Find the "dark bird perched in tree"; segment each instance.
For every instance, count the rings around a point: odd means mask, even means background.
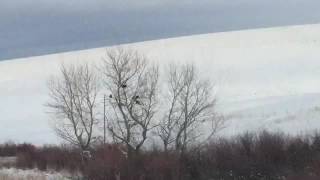
[[[110,93],[109,98],[113,98],[112,93],[111,95]]]
[[[135,104],[141,105],[141,102],[138,100],[134,101],[137,103]]]
[[[128,86],[125,84],[121,84],[122,89],[123,88],[126,88]]]

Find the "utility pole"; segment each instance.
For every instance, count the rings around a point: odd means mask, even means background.
[[[106,95],[104,95],[104,99],[103,103],[104,109],[104,113],[103,118],[104,116],[103,130],[104,135],[103,136],[103,142],[105,146],[106,142]]]

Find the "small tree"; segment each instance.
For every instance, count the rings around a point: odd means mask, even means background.
[[[138,153],[145,142],[147,140],[149,131],[155,127],[154,116],[156,112],[157,100],[157,87],[159,74],[158,67],[149,65],[146,58],[133,51],[118,49],[107,52],[107,60],[105,58],[103,72],[105,78],[105,82],[109,95],[109,100],[110,110],[108,116],[108,125],[107,127],[111,135],[114,139],[123,143],[127,146],[129,156],[131,156],[133,152]]]
[[[99,88],[97,77],[92,71],[88,65],[72,65],[68,66],[62,65],[60,69],[61,74],[58,76],[54,76],[49,80],[48,85],[50,92],[50,100],[47,104],[47,106],[54,115],[54,129],[58,136],[72,144],[78,146],[83,150],[87,150],[95,139],[94,135],[95,127],[97,123],[97,99]]]
[[[171,65],[167,74],[165,101],[166,106],[168,107],[167,111],[161,121],[157,132],[163,143],[165,151],[167,151],[169,147],[173,147],[180,152],[183,153],[191,142],[199,142],[207,139],[217,132],[218,129],[222,127],[223,119],[217,117],[215,111],[216,97],[213,95],[214,91],[213,87],[209,80],[200,78],[195,66],[189,64],[180,66],[175,65]],[[209,133],[205,133],[201,130],[201,126],[211,127],[211,131]]]

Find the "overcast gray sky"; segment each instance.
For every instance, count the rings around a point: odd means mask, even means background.
[[[104,46],[124,43],[196,34],[264,27],[316,23],[320,23],[320,0],[0,0],[0,60],[28,56]]]

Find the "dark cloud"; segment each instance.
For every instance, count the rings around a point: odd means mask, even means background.
[[[78,49],[82,49],[124,43],[171,37],[195,34],[273,26],[314,23],[320,22],[320,12],[318,8],[320,4],[319,0],[222,0],[183,0],[179,1],[165,0],[90,0],[9,0],[2,0],[0,6],[0,59],[4,59],[44,54]]]

